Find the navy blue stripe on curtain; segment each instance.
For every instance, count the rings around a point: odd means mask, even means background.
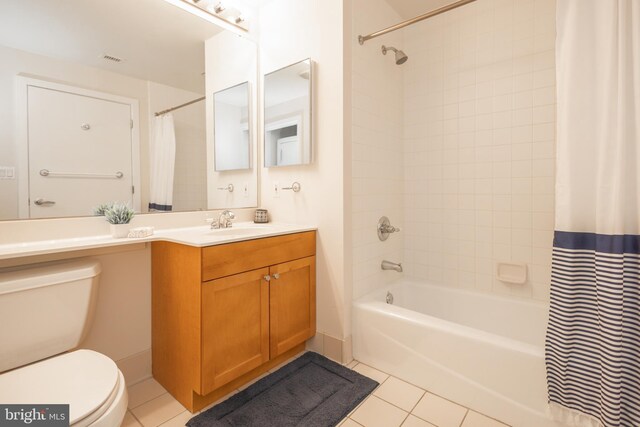
[[[148,205],[150,212],[151,210],[156,211],[164,211],[169,212],[167,211],[172,211],[172,205],[165,205],[154,203],[149,203],[149,205]]]
[[[556,231],[554,237],[551,286],[550,315],[545,345],[549,401],[588,414],[598,419],[607,427],[640,427],[640,235],[607,235]]]

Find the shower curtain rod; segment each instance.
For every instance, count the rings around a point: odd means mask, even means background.
[[[421,21],[446,12],[476,1],[477,0],[459,0],[452,3],[405,21],[365,36],[359,35],[358,39],[361,46],[367,41],[374,38],[388,33],[408,26]]]
[[[199,102],[203,100],[207,97],[203,97],[196,99],[180,105],[154,113],[156,117],[166,114],[173,111],[190,105]]]

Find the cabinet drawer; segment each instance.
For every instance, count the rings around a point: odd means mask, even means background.
[[[208,247],[202,249],[202,280],[207,281],[222,277],[230,276],[239,272],[252,270],[314,255],[316,250],[315,231],[252,240]]]

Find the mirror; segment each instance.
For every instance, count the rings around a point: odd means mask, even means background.
[[[92,215],[95,206],[114,201],[129,203],[137,212],[164,211],[183,211],[256,205],[257,174],[251,173],[239,180],[219,179],[213,168],[213,146],[209,146],[214,92],[221,90],[213,82],[230,67],[244,70],[243,81],[255,82],[257,74],[256,43],[218,27],[167,2],[155,0],[111,0],[107,2],[94,0],[23,0],[18,2],[1,2],[0,14],[0,220],[61,217]],[[222,63],[216,55],[218,40],[230,35],[249,47],[240,55],[226,55]],[[222,198],[212,196],[212,190],[232,183],[243,190]],[[249,141],[248,150],[255,150],[255,141]],[[247,126],[253,130],[254,122],[249,119]],[[255,132],[249,132],[248,139],[255,138]],[[253,99],[247,108],[255,108]]]
[[[249,82],[245,82],[233,87],[214,93],[214,153],[216,171],[241,170],[250,168],[250,153]]]
[[[270,167],[307,164],[312,162],[311,122],[312,82],[312,61],[308,59],[267,74],[264,78],[264,150],[265,166]]]

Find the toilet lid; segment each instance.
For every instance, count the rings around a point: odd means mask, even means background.
[[[0,375],[0,401],[4,404],[70,404],[70,424],[75,424],[102,408],[112,396],[119,382],[119,371],[115,363],[107,357],[99,353],[89,350],[79,350],[19,368]]]

